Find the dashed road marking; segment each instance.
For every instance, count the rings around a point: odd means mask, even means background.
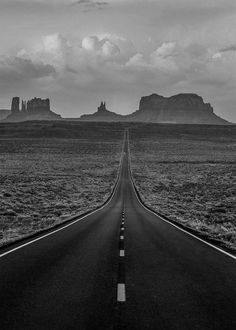
[[[126,300],[125,284],[123,283],[118,283],[117,290],[117,301],[120,302],[125,302]]]
[[[125,255],[125,251],[124,250],[120,250],[120,257],[124,257]]]
[[[124,236],[122,234],[120,237],[121,240],[124,240]]]

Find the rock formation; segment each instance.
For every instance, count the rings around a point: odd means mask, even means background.
[[[100,113],[105,111],[109,111],[106,109],[106,103],[105,102],[101,102],[100,106],[97,108],[97,111]]]
[[[98,121],[125,122],[145,122],[183,124],[201,124],[224,125],[231,124],[214,113],[212,106],[208,103],[204,103],[202,97],[196,94],[180,94],[169,97],[164,97],[157,94],[152,94],[141,98],[138,110],[128,115],[119,115],[106,109],[106,103],[102,102],[95,113],[83,115],[79,118],[69,118],[66,120]],[[21,102],[21,109],[19,108],[20,102],[19,96],[12,99],[11,113],[8,115],[4,112],[5,116],[0,117],[0,120],[11,122],[25,121],[30,120],[56,120],[61,119],[61,116],[55,113],[50,110],[50,100],[48,99],[35,98],[31,100]]]
[[[10,115],[11,111],[12,110],[4,109],[0,109],[0,121],[6,118]]]
[[[80,117],[81,120],[96,121],[114,121],[147,122],[159,123],[188,124],[211,124],[216,125],[220,124],[224,125],[231,124],[215,114],[212,107],[209,103],[204,103],[203,98],[195,94],[180,94],[169,97],[164,97],[157,94],[151,94],[150,96],[146,96],[141,98],[138,110],[126,116],[119,115],[106,109],[106,105],[102,102],[96,113],[89,115],[84,115]]]
[[[82,115],[80,118],[80,120],[89,121],[121,121],[123,117],[123,116],[117,114],[106,109],[106,104],[105,102],[101,102],[100,106],[97,108],[97,112],[87,115]]]
[[[11,112],[14,113],[19,113],[20,109],[19,106],[20,102],[20,98],[18,97],[13,97],[11,107]]]
[[[146,122],[174,123],[187,124],[227,124],[228,122],[214,114],[212,106],[208,103],[204,103],[203,98],[195,94],[180,94],[169,97],[164,97],[157,94],[153,94],[149,96],[142,97],[140,101],[139,110],[128,116],[130,120]]]
[[[50,110],[50,100],[48,99],[34,98],[33,99],[28,101],[23,101],[22,99],[21,106],[21,111],[19,107],[20,103],[20,98],[18,97],[13,97],[12,101],[11,112],[4,120],[4,121],[11,122],[26,121],[31,120],[56,120],[61,119],[61,116],[55,113]]]
[[[36,113],[37,112],[46,112],[50,111],[50,100],[48,99],[34,98],[34,99],[27,101],[27,103],[23,101],[24,107],[25,108],[26,106],[26,110],[29,111]]]

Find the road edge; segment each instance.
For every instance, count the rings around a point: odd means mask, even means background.
[[[233,250],[228,249],[225,247],[221,245],[221,241],[216,240],[206,237],[199,232],[189,227],[183,225],[152,209],[152,208],[145,204],[141,197],[137,187],[136,186],[133,178],[132,169],[132,164],[130,156],[129,130],[127,130],[128,155],[128,165],[129,175],[132,185],[134,191],[138,201],[145,209],[159,218],[185,233],[213,248],[233,259],[236,260],[236,251],[234,255],[232,251]]]
[[[119,164],[116,179],[110,194],[106,200],[100,205],[93,209],[83,213],[69,217],[62,222],[55,225],[51,227],[47,228],[41,230],[13,241],[0,246],[0,258],[1,258],[17,250],[44,238],[64,229],[84,219],[94,213],[101,210],[106,206],[107,206],[112,199],[117,189],[118,184],[120,179],[121,169],[123,160],[123,156],[125,144],[125,134],[124,132],[122,145],[120,155]]]

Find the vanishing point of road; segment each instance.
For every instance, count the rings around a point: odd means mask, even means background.
[[[1,250],[0,257],[0,329],[45,330],[69,329],[86,330],[126,329],[185,330],[227,330],[236,329],[236,258],[210,245],[180,229],[146,209],[138,199],[133,186],[129,168],[129,155],[128,134],[125,132],[119,175],[115,189],[109,201],[102,207],[86,216],[74,220],[48,232]]]

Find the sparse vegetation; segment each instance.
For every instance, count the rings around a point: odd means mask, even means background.
[[[82,213],[94,208],[104,202],[110,193],[116,178],[124,128],[128,124],[110,123],[77,123],[63,122],[57,123],[30,122],[21,124],[2,125],[0,136],[0,245],[7,243],[62,222],[70,216]],[[129,124],[133,176],[142,198],[147,205],[174,220],[199,231],[204,235],[219,240],[229,248],[236,250],[236,205],[235,201],[236,191],[236,126],[174,125],[142,124]]]
[[[76,214],[81,214],[102,204],[108,197],[114,185],[118,168],[122,138],[122,132],[119,139],[106,138],[96,140],[92,139],[0,139],[0,245],[10,242],[55,225]]]
[[[236,251],[236,205],[235,201],[236,191],[236,127],[230,127],[231,134],[222,128],[205,127],[205,130],[200,133],[201,128],[195,128],[191,130],[187,127],[183,127],[182,133],[173,126],[171,131],[167,131],[165,135],[165,129],[147,130],[143,129],[142,133],[137,129],[130,132],[131,140],[132,168],[134,179],[143,201],[152,208],[174,220],[195,229],[208,237],[219,240],[229,248]]]

